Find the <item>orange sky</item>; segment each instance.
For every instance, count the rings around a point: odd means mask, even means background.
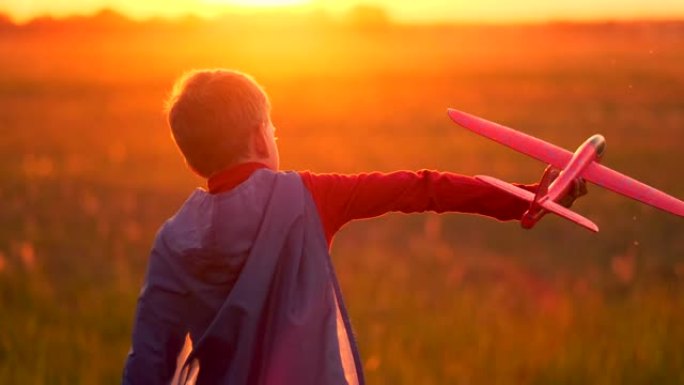
[[[0,4],[0,12],[8,13],[16,21],[25,21],[37,15],[49,14],[56,16],[92,13],[105,7],[121,11],[135,18],[145,18],[153,16],[173,16],[190,12],[201,15],[209,16],[228,11],[241,12],[276,8],[289,12],[306,11],[322,9],[335,13],[340,13],[359,3],[384,7],[395,20],[412,22],[417,21],[474,21],[497,22],[527,21],[661,18],[684,18],[684,0],[519,0],[511,1],[489,0],[368,0],[364,1],[344,0],[128,0],[70,0],[66,1],[46,0],[3,0]]]

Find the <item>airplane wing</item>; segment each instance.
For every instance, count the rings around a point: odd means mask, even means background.
[[[684,202],[663,192],[618,172],[596,162],[592,162],[584,171],[582,175],[586,179],[598,185],[630,198],[637,200],[657,208],[680,216],[684,216]]]
[[[573,211],[557,203],[550,200],[545,201],[540,203],[543,208],[558,215],[576,223],[593,232],[598,232],[599,230],[598,226],[588,219]]]
[[[549,200],[546,200],[539,203],[544,209],[567,219],[593,232],[599,232],[599,227],[590,220],[571,210]],[[506,182],[490,176],[482,175],[476,175],[475,178],[491,185],[519,198],[533,203],[536,195],[531,192],[515,186]]]
[[[502,144],[512,149],[525,154],[560,169],[564,168],[572,157],[571,152],[537,138],[504,126],[475,116],[461,111],[449,108],[448,113],[449,117],[456,123],[465,128]]]

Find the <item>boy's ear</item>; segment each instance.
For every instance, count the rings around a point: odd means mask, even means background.
[[[253,131],[252,140],[252,144],[256,154],[260,157],[265,158],[269,157],[269,150],[266,135],[263,123]]]

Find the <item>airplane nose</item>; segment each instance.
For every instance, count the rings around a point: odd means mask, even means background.
[[[590,139],[590,143],[592,144],[596,151],[598,158],[602,157],[605,151],[606,147],[606,142],[605,138],[601,135],[600,134],[596,134]]]

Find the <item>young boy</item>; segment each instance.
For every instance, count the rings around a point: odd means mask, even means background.
[[[138,303],[131,348],[123,375],[123,384],[168,384],[174,374],[177,357],[189,332],[194,347],[184,366],[180,381],[192,380],[199,384],[294,384],[298,385],[363,384],[361,363],[328,251],[333,235],[350,220],[377,216],[393,211],[408,213],[431,211],[476,213],[504,220],[519,219],[529,204],[473,178],[451,173],[430,171],[381,173],[375,172],[350,175],[279,171],[279,158],[267,95],[253,79],[239,72],[224,70],[193,71],[177,82],[168,105],[168,120],[174,139],[190,168],[207,179],[208,190],[197,189],[158,232],[151,254],[146,278]],[[584,192],[575,189],[567,195],[567,205]],[[534,192],[536,186],[525,186]]]

